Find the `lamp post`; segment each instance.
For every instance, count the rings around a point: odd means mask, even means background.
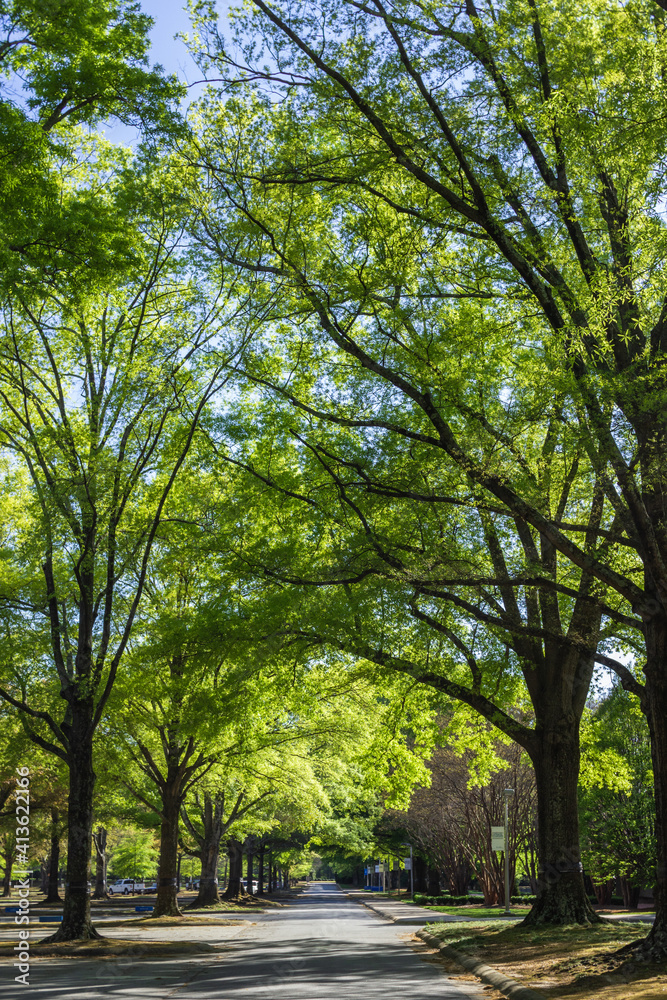
[[[505,914],[511,914],[510,880],[509,873],[509,799],[514,793],[514,789],[507,788],[503,790],[504,804],[504,839],[505,843],[504,862],[505,886]]]

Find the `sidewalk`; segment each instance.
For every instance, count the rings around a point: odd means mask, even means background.
[[[462,915],[456,916],[436,912],[427,908],[414,905],[399,900],[386,899],[376,900],[371,893],[360,890],[344,890],[348,897],[361,903],[379,916],[396,924],[418,926],[423,926],[427,923],[442,923],[468,921],[473,922],[482,919],[490,919]],[[503,919],[510,922],[522,920],[524,915],[506,916],[499,911],[497,919]]]
[[[403,925],[422,926],[429,923],[469,922],[494,920],[498,919],[510,922],[517,922],[523,919],[524,914],[506,915],[501,911],[492,917],[479,917],[461,914],[456,916],[437,912],[424,907],[413,905],[398,899],[376,899],[373,894],[359,890],[343,890],[349,898],[358,901],[381,917],[394,923]],[[654,919],[654,913],[636,914],[615,913],[605,912],[603,915],[606,920],[652,923]]]

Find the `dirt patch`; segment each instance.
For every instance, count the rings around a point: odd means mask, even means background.
[[[215,954],[225,949],[224,943],[214,944],[193,941],[179,942],[141,941],[109,938],[104,939],[76,942],[41,943],[37,942],[30,945],[31,960],[49,958],[75,957],[102,960],[126,957],[134,959],[149,958],[162,958],[201,954]],[[0,958],[14,958],[13,945],[1,945],[0,950]]]
[[[521,929],[494,922],[473,928],[469,925],[430,925],[429,931],[456,949],[474,957],[511,978],[543,994],[547,1000],[667,1000],[667,963],[638,963],[626,954],[617,954],[620,948],[647,935],[647,925],[612,923],[592,927],[534,928]]]
[[[181,917],[172,916],[158,917],[131,918],[106,921],[97,925],[98,930],[102,933],[109,927],[129,927],[138,928],[153,927],[158,928],[172,926],[176,927],[225,926],[243,926],[248,922],[242,921],[211,917],[205,912],[201,914],[194,914]]]

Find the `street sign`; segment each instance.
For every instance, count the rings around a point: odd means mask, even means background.
[[[411,870],[412,866],[412,859],[408,857],[409,858],[404,858],[404,870],[409,871]]]
[[[505,833],[503,825],[498,827],[491,827],[492,849],[494,851],[505,851]]]

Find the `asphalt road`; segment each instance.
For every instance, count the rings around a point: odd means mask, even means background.
[[[49,960],[32,962],[28,990],[13,981],[14,970],[4,963],[0,968],[0,999],[5,1000],[26,995],[43,1000],[99,1000],[256,1000],[430,1000],[482,1000],[481,986],[451,980],[437,963],[423,960],[407,943],[409,931],[382,920],[357,903],[351,902],[330,883],[319,883],[286,907],[255,916],[256,923],[245,927],[221,928],[220,955],[215,958],[152,960],[140,957],[113,961]]]

